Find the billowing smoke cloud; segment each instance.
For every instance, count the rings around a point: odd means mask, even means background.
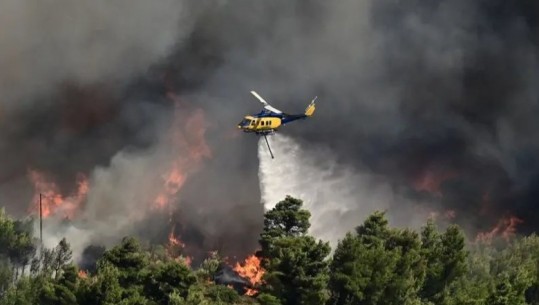
[[[267,5],[261,14],[259,3],[230,9],[237,14],[216,36],[224,35],[230,39],[225,62],[210,79],[204,91],[226,96],[228,109],[215,107],[225,116],[234,100],[242,100],[237,106],[255,110],[256,101],[248,96],[248,89],[255,89],[275,106],[286,111],[302,111],[312,96],[319,95],[318,111],[310,123],[287,126],[286,131],[306,152],[315,152],[320,146],[332,148],[324,157],[342,167],[383,178],[386,196],[395,196],[401,204],[391,207],[390,216],[397,217],[420,201],[425,209],[451,215],[471,232],[492,228],[503,215],[512,214],[524,220],[523,231],[534,229],[535,182],[537,178],[536,158],[537,144],[533,132],[537,125],[534,118],[539,99],[536,83],[539,78],[538,43],[538,7],[534,1],[507,2],[499,1],[444,1],[434,4],[423,1],[400,2],[384,1],[340,1],[334,4],[315,1],[291,4],[277,1]],[[302,174],[309,176],[322,173],[303,168]],[[361,188],[361,182],[351,180],[349,187]],[[243,30],[226,36],[230,28]],[[365,214],[356,212],[357,224]],[[340,218],[334,217],[333,224],[338,223]],[[283,173],[282,180],[290,178]]]
[[[535,1],[405,1],[270,1],[163,1],[143,1],[75,3],[60,2],[33,4],[11,0],[0,5],[0,24],[7,34],[0,37],[0,158],[0,198],[12,213],[25,212],[34,192],[27,178],[28,167],[50,173],[65,192],[73,191],[77,172],[88,174],[91,185],[81,222],[67,227],[84,233],[83,243],[98,243],[132,232],[150,237],[168,234],[171,223],[167,216],[137,215],[159,189],[164,168],[175,158],[190,155],[165,136],[178,108],[185,123],[195,108],[202,108],[207,126],[204,136],[211,152],[187,177],[172,207],[176,233],[195,253],[219,249],[232,256],[254,251],[262,217],[261,198],[268,207],[286,193],[304,196],[313,214],[313,230],[328,240],[356,225],[373,209],[387,209],[395,224],[415,224],[414,211],[448,213],[471,231],[490,229],[506,212],[525,220],[520,229],[535,230],[534,206],[538,169],[535,113],[539,102],[538,75],[539,6]],[[258,138],[237,133],[235,125],[244,113],[257,112],[260,105],[248,94],[252,88],[285,112],[301,112],[315,94],[319,96],[317,113],[311,120],[288,125],[276,139],[276,160],[258,159]],[[176,102],[171,102],[170,93],[176,93]],[[259,189],[259,164],[262,175]]]
[[[139,146],[153,144],[159,119],[168,110],[133,88],[125,92],[126,85],[148,70],[149,65],[164,60],[191,30],[192,19],[186,17],[184,1],[166,0],[149,3],[145,1],[121,1],[111,4],[105,1],[39,1],[7,1],[0,3],[0,26],[3,30],[0,39],[0,154],[3,163],[0,171],[1,197],[3,201],[22,202],[29,199],[28,191],[11,185],[18,182],[24,189],[27,168],[36,168],[50,172],[63,182],[72,181],[77,171],[89,173],[97,163],[105,165],[111,157],[126,146]],[[17,213],[27,208],[20,203],[11,205]]]
[[[0,71],[0,89],[2,93],[1,106],[10,108],[11,103],[19,106],[57,89],[57,85],[65,82],[85,85],[89,84],[110,82],[121,83],[146,70],[150,64],[165,58],[176,43],[181,41],[190,30],[189,20],[185,16],[183,1],[169,0],[162,0],[152,3],[145,1],[119,1],[112,3],[105,1],[27,1],[7,0],[0,4],[0,27],[4,29],[0,41]]]

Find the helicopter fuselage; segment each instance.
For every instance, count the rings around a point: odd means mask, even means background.
[[[282,124],[282,119],[278,117],[264,116],[266,117],[258,117],[250,115],[244,117],[244,119],[238,124],[238,128],[242,129],[245,132],[251,132],[264,134],[273,132],[277,130]]]
[[[288,123],[299,119],[306,118],[306,115],[301,114],[293,115],[286,114],[282,113],[278,114],[270,112],[262,111],[263,112],[253,115],[249,115],[245,116],[243,120],[238,124],[238,128],[246,132],[251,132],[259,134],[271,134],[278,130],[282,126]]]

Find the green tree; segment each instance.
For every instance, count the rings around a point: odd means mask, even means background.
[[[423,287],[420,292],[421,297],[426,300],[432,300],[436,294],[440,292],[443,288],[443,285],[440,279],[443,271],[443,262],[441,261],[442,247],[441,237],[433,220],[429,219],[426,225],[422,228],[421,235],[421,247],[422,255],[426,262],[426,276]]]
[[[301,304],[321,304],[325,303],[329,295],[327,288],[327,283],[329,278],[327,257],[331,250],[328,243],[317,241],[312,237],[307,235],[309,224],[310,213],[302,208],[303,201],[287,196],[284,201],[279,202],[274,208],[265,214],[264,226],[260,242],[261,246],[262,266],[266,271],[263,278],[264,284],[262,291],[275,297],[284,305]]]
[[[64,237],[56,247],[54,253],[52,264],[56,279],[61,275],[61,272],[67,264],[71,262],[72,256],[72,251],[69,244]]]
[[[119,270],[118,276],[121,287],[126,288],[133,288],[134,285],[142,285],[144,278],[144,269],[149,266],[148,256],[142,250],[139,242],[135,238],[127,237],[121,240],[121,244],[107,251],[103,255],[102,260],[110,263]]]
[[[240,297],[236,291],[227,287],[219,285],[210,285],[206,287],[206,291],[205,296],[210,300],[212,304],[236,304],[240,301]]]
[[[7,258],[13,239],[16,234],[14,226],[14,222],[8,217],[3,208],[0,211],[0,256]]]
[[[77,286],[77,269],[73,266],[64,266],[62,274],[59,279],[56,283],[50,280],[44,282],[39,294],[40,304],[45,305],[68,305],[77,304],[76,292]]]
[[[331,266],[331,277],[329,286],[332,293],[331,304],[344,305],[359,304],[363,305],[400,304],[419,304],[419,299],[417,294],[423,282],[424,276],[424,261],[421,255],[419,236],[414,232],[407,230],[391,230],[383,212],[376,212],[367,218],[363,224],[356,229],[356,234],[349,233],[339,242],[334,254]]]
[[[36,291],[41,288],[41,285],[36,285],[36,281],[33,280],[27,277],[24,277],[17,281],[15,285],[11,287],[1,296],[0,301],[0,305],[32,305],[39,304]]]
[[[442,305],[488,305],[487,300],[489,296],[492,285],[492,278],[490,274],[490,269],[492,261],[492,257],[489,249],[485,249],[481,247],[476,247],[472,253],[467,257],[467,264],[469,267],[465,275],[455,280],[446,290],[446,295],[443,299]]]
[[[11,267],[6,260],[4,260],[0,259],[0,295],[1,295],[11,286],[12,278],[12,271]]]
[[[533,305],[539,305],[539,237],[535,233],[529,236],[524,237],[515,242],[511,248],[515,260],[518,260],[514,264],[521,265],[529,264],[530,267],[528,271],[532,281],[531,285],[526,290],[525,294],[527,303]]]
[[[420,295],[423,300],[432,302],[436,304],[444,304],[446,298],[455,296],[451,291],[451,286],[466,274],[467,270],[467,261],[468,253],[465,249],[465,238],[460,228],[456,225],[450,225],[443,234],[439,234],[433,221],[429,220],[427,224],[422,230],[422,254],[427,263],[427,275],[425,281],[421,290]]]
[[[257,298],[258,302],[262,305],[281,305],[281,303],[279,299],[272,295],[264,293],[262,293],[257,296]]]
[[[24,221],[15,221],[8,216],[3,209],[0,209],[0,260],[7,260],[13,267],[13,271],[12,275],[16,280],[19,276],[19,274],[23,275],[25,268],[30,262],[32,257],[35,253],[35,248],[32,236],[32,231],[29,229],[28,222]]]
[[[487,304],[492,305],[524,305],[528,304],[525,299],[525,290],[531,286],[531,279],[528,272],[525,270],[519,270],[515,272],[509,272],[505,271],[498,275],[497,277],[495,286],[491,294],[488,299]]]
[[[146,296],[152,300],[160,304],[166,304],[170,301],[169,296],[172,292],[184,298],[187,297],[188,291],[191,285],[192,285],[196,282],[196,278],[189,268],[185,265],[177,262],[171,261],[172,262],[162,263],[150,269],[145,280],[145,284],[144,291]]]
[[[216,252],[211,252],[210,257],[206,258],[201,264],[199,269],[194,273],[198,278],[204,282],[213,281],[218,270],[220,265],[223,261],[219,254],[215,251]]]
[[[98,262],[97,272],[95,278],[81,281],[77,298],[80,305],[110,305],[121,303],[123,291],[120,285],[120,272],[117,267],[105,260]]]
[[[309,211],[302,209],[303,202],[301,200],[288,196],[284,200],[280,202],[271,210],[265,213],[264,222],[264,226],[260,241],[263,249],[271,249],[271,242],[282,237],[297,237],[304,236],[307,232],[310,226],[309,219],[311,215]]]
[[[533,304],[534,300],[530,294],[533,290],[535,282],[537,278],[537,259],[539,255],[533,238],[524,238],[515,241],[497,253],[491,263],[491,277],[494,283],[489,297],[487,303],[496,305],[505,304]]]

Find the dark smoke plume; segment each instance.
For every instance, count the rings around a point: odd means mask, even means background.
[[[76,189],[76,174],[83,173],[90,178],[90,190],[79,220],[61,232],[49,223],[50,244],[64,234],[73,239],[80,252],[90,244],[109,244],[132,232],[156,240],[165,240],[172,226],[193,254],[219,250],[232,257],[256,251],[263,210],[260,200],[270,187],[267,174],[259,187],[259,160],[266,173],[285,167],[310,181],[297,187],[309,198],[315,231],[330,239],[342,233],[329,230],[341,226],[344,231],[358,224],[372,209],[387,208],[395,223],[412,226],[416,209],[454,213],[454,220],[473,232],[491,229],[503,215],[514,215],[524,221],[518,229],[525,233],[536,229],[535,201],[539,179],[538,142],[535,135],[539,97],[539,6],[536,1],[387,1],[212,1],[162,0],[148,4],[144,1],[122,1],[114,5],[98,1],[85,7],[80,3],[35,4],[32,10],[14,0],[0,4],[0,24],[7,34],[0,37],[0,190],[0,200],[12,214],[26,215],[34,190],[28,180],[29,167],[50,174],[65,194]],[[168,135],[176,114],[181,113],[181,130],[198,107],[204,111],[205,137],[212,154],[191,171],[173,204],[173,219],[142,213],[161,183],[162,170],[186,151],[170,144]],[[314,95],[319,96],[317,113],[311,120],[288,126],[282,130],[283,138],[275,138],[276,150],[304,156],[296,159],[289,153],[269,163],[258,158],[258,138],[238,134],[235,125],[246,112],[257,112],[260,106],[248,93],[254,88],[276,107],[289,112],[301,112]],[[268,178],[292,181],[281,172]],[[342,191],[323,191],[333,185]],[[171,92],[180,102],[171,102]]]

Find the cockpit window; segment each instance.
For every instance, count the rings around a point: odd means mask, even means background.
[[[249,126],[249,125],[251,122],[251,120],[247,119],[245,119],[241,121],[239,125],[242,126]]]

